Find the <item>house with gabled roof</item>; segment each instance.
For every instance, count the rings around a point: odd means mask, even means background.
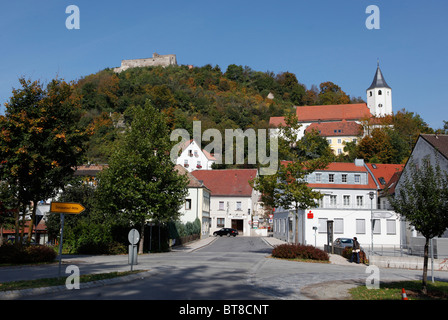
[[[191,172],[195,170],[212,170],[212,165],[216,162],[216,158],[206,150],[200,148],[197,142],[190,138],[185,144],[181,146],[180,150],[180,154],[176,160],[176,164],[183,166],[187,171]]]
[[[259,194],[257,190],[253,189],[249,182],[257,176],[257,169],[225,169],[221,170],[197,170],[190,173],[199,180],[211,191],[210,212],[211,221],[210,234],[224,227],[237,229],[240,235],[251,235],[251,231],[254,221],[258,221],[258,216],[261,212],[258,203]]]
[[[395,187],[396,193],[400,187],[401,177],[403,177],[408,169],[411,161],[413,161],[418,167],[427,156],[430,162],[434,166],[439,165],[442,173],[448,173],[448,135],[430,134],[420,134],[414,146],[409,159],[404,167],[403,172],[396,182]],[[403,228],[404,231],[402,241],[403,245],[413,247],[423,245],[424,241],[418,233],[409,223],[405,221]],[[441,238],[435,238],[433,242],[439,244],[439,246],[435,245],[440,254],[443,245],[444,254],[448,256],[448,229],[442,236]],[[419,251],[422,251],[421,247]]]
[[[335,122],[313,123],[308,126],[305,130],[305,133],[315,131],[321,136],[326,139],[330,147],[336,155],[345,154],[344,149],[345,143],[350,142],[357,142],[358,139],[362,137],[363,133],[363,126],[355,121],[347,121],[344,119],[341,121]]]

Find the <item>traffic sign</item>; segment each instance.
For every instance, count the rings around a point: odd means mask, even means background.
[[[54,213],[75,214],[79,214],[85,211],[85,207],[78,203],[58,202],[51,202],[50,208],[50,212]]]
[[[135,229],[131,229],[129,233],[128,234],[128,238],[129,242],[133,245],[136,245],[140,239],[140,235],[138,231]]]

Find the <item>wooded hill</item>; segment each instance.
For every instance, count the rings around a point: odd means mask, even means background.
[[[294,111],[294,106],[351,103],[358,103],[364,101],[360,98],[351,98],[338,86],[331,82],[322,82],[318,88],[314,85],[308,89],[298,81],[297,76],[289,72],[278,73],[255,71],[248,67],[237,66],[233,64],[224,72],[217,66],[206,65],[201,67],[178,66],[133,68],[117,74],[109,68],[87,76],[75,82],[75,98],[80,104],[85,113],[82,119],[84,125],[93,125],[95,134],[91,138],[86,160],[92,163],[107,163],[108,151],[126,117],[125,112],[130,105],[143,105],[147,99],[151,100],[154,106],[167,115],[171,129],[182,128],[192,133],[192,121],[200,120],[203,131],[209,128],[216,128],[222,132],[226,129],[268,128],[269,118],[273,116],[281,116]]]
[[[186,129],[192,134],[193,121],[200,120],[202,131],[212,128],[220,130],[223,135],[225,129],[259,129],[268,128],[270,116],[282,116],[295,112],[294,106],[313,105],[329,105],[365,102],[360,97],[352,98],[333,82],[322,82],[318,88],[315,84],[309,89],[299,82],[295,74],[288,72],[279,73],[254,71],[249,67],[244,67],[231,64],[224,72],[217,66],[206,65],[201,67],[180,66],[132,68],[117,74],[111,69],[106,69],[82,78],[74,83],[74,98],[83,110],[82,125],[91,126],[94,133],[90,139],[85,162],[96,163],[107,163],[112,144],[125,123],[130,121],[125,111],[132,105],[143,105],[148,98],[156,108],[167,115],[167,120],[171,130],[178,128]],[[405,163],[417,138],[420,133],[448,134],[448,120],[442,129],[431,129],[418,114],[401,109],[386,119],[385,125],[389,126],[371,132],[370,136],[359,140],[358,144],[349,144],[346,148],[348,154],[335,157],[332,161],[351,161],[358,156],[369,162],[384,163]]]

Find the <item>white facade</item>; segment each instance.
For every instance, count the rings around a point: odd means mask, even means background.
[[[239,235],[249,236],[251,235],[250,231],[252,223],[254,211],[256,207],[256,201],[254,200],[255,192],[254,193],[254,197],[222,196],[212,196],[211,199],[210,213],[211,217],[211,225],[210,234],[224,227],[237,229],[239,231]]]
[[[183,166],[187,171],[191,172],[195,170],[211,170],[213,164],[216,160],[214,157],[204,150],[201,150],[198,145],[194,140],[190,140],[186,146],[182,147],[182,151],[180,155],[177,159],[176,164]]]
[[[327,221],[333,221],[334,227],[333,241],[337,238],[350,238],[357,237],[360,243],[365,249],[369,248],[372,242],[372,219],[373,221],[373,246],[384,246],[388,247],[400,245],[400,223],[394,211],[377,208],[379,187],[373,176],[362,160],[356,164],[345,164],[346,169],[343,164],[338,164],[326,170],[316,171],[307,177],[308,185],[316,191],[320,191],[324,195],[323,199],[316,203],[316,207],[298,212],[298,242],[323,248],[327,241]],[[294,211],[278,208],[274,214],[274,236],[288,242],[295,242],[295,215]]]
[[[211,218],[210,217],[210,191],[204,187],[188,187],[188,194],[185,199],[184,205],[180,208],[180,219],[182,223],[193,222],[198,218],[201,222],[201,237],[208,237],[210,233]]]
[[[392,90],[387,84],[378,65],[374,79],[371,86],[366,90],[367,98],[367,105],[370,110],[372,115],[379,117],[383,117],[388,115],[392,115],[393,110],[392,107]]]

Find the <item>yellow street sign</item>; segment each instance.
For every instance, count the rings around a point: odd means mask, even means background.
[[[85,209],[85,207],[78,203],[73,203],[55,202],[51,202],[50,211],[50,212],[55,213],[77,214],[82,213]]]

